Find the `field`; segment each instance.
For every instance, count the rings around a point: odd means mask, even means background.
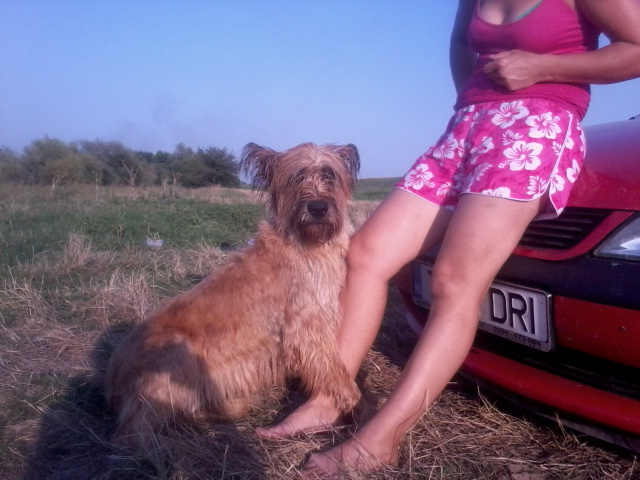
[[[0,444],[0,477],[6,479],[39,480],[136,479],[297,479],[296,469],[311,451],[327,448],[354,432],[352,425],[324,434],[279,441],[262,441],[252,433],[255,427],[279,420],[304,400],[294,386],[280,399],[275,391],[264,406],[236,424],[186,425],[158,434],[158,450],[147,458],[132,456],[108,442],[115,418],[106,408],[102,387],[104,370],[111,351],[126,332],[154,306],[194,284],[226,260],[229,250],[247,243],[264,210],[259,196],[249,191],[206,188],[197,190],[109,188],[88,186],[47,188],[0,185]],[[510,480],[577,479],[640,479],[640,468],[634,455],[598,443],[501,403],[457,377],[401,445],[401,465],[366,479],[487,479]],[[404,324],[402,308],[392,288],[382,329],[358,379],[371,406],[379,405],[389,392],[416,339]],[[351,213],[356,223],[363,221],[394,181],[362,181]]]

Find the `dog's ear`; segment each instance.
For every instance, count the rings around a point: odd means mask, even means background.
[[[249,143],[244,147],[240,163],[241,172],[245,174],[251,178],[251,184],[253,189],[264,190],[272,183],[274,172],[274,168],[278,158],[279,153],[271,149],[260,146],[254,143]]]
[[[338,155],[341,157],[346,167],[350,177],[350,187],[353,189],[356,183],[357,177],[360,167],[360,159],[358,150],[356,146],[352,144],[348,144],[343,146],[339,146],[337,150]]]

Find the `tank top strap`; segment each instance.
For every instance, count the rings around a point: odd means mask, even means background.
[[[517,17],[516,16],[515,21],[519,20],[523,18],[535,10],[542,2],[542,0],[540,0],[534,5],[526,11]]]

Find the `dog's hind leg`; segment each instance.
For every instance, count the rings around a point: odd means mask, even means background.
[[[111,405],[120,412],[117,426],[113,439],[116,444],[133,447],[138,450],[153,449],[157,443],[156,434],[165,423],[171,422],[175,419],[193,417],[203,411],[205,391],[212,391],[207,386],[207,379],[203,373],[201,358],[194,354],[186,343],[175,337],[173,342],[158,345],[153,348],[146,348],[137,343],[125,344],[122,350],[115,353],[108,377],[107,392]],[[130,355],[133,351],[137,355]]]

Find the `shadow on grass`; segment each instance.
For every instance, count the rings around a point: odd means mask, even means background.
[[[243,432],[234,424],[223,424],[202,426],[192,425],[180,425],[159,434],[157,450],[144,457],[134,455],[112,444],[109,440],[116,424],[116,416],[107,409],[103,386],[107,362],[115,346],[129,330],[131,326],[117,326],[105,332],[95,344],[91,357],[93,370],[91,374],[80,375],[70,379],[66,392],[43,411],[38,430],[38,436],[22,480],[85,480],[89,479],[122,480],[185,478],[206,479],[267,479],[261,465],[262,460],[251,444],[252,431]]]

